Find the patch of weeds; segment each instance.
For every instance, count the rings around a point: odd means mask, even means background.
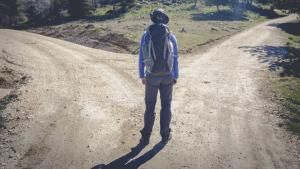
[[[300,136],[300,42],[300,35],[299,33],[300,29],[296,29],[300,25],[293,23],[282,23],[284,24],[274,25],[283,30],[282,33],[286,38],[286,45],[280,46],[272,46],[268,45],[262,46],[244,46],[238,47],[245,51],[251,53],[251,55],[257,57],[261,63],[268,64],[269,71],[274,72],[277,76],[272,83],[272,88],[278,100],[279,105],[281,105],[282,109],[281,113],[278,115],[285,120],[285,125],[287,129]]]
[[[300,135],[300,79],[295,77],[290,77],[286,78],[282,78],[278,81],[276,83],[276,90],[282,98],[280,103],[281,103],[284,108],[285,114],[284,112],[283,116],[286,120],[286,124],[288,129],[289,130],[296,134]]]
[[[300,46],[300,36],[292,36],[288,37],[289,40],[293,42],[293,43],[290,43],[292,42],[287,42],[290,47],[291,44],[292,46],[294,42],[295,43],[298,43]]]
[[[13,58],[10,54],[10,53],[4,50],[0,53],[0,66],[1,64],[0,71],[0,89],[10,92],[8,94],[4,95],[1,94],[0,101],[0,129],[6,128],[5,123],[7,122],[7,118],[8,114],[5,114],[5,110],[9,104],[17,100],[19,94],[18,90],[21,86],[26,84],[27,83],[28,83],[31,78],[31,77],[25,75],[11,68],[11,65],[20,67],[23,66],[16,63],[15,63]]]
[[[45,27],[40,30],[34,30],[33,32],[69,41],[94,48],[115,52],[137,54],[141,37],[145,29],[151,22],[149,15],[150,12],[157,8],[164,8],[170,18],[169,26],[172,32],[176,35],[180,48],[180,54],[184,54],[197,53],[203,49],[203,45],[221,39],[228,37],[242,30],[250,27],[258,23],[267,19],[267,17],[260,14],[257,10],[246,8],[242,6],[233,10],[230,6],[220,6],[220,13],[215,6],[208,6],[201,2],[194,6],[194,1],[184,1],[184,3],[176,3],[169,5],[155,1],[139,3],[125,12],[118,12],[119,5],[114,6],[110,5],[106,5],[96,9],[92,14],[79,22],[70,24],[60,25],[60,29],[48,27]],[[93,29],[86,28],[82,23],[95,24]],[[108,40],[106,35],[116,34],[119,40],[113,35],[112,41]],[[126,40],[125,46],[122,44]],[[125,35],[125,37],[118,35]],[[256,7],[259,9],[262,7]]]
[[[27,76],[23,74],[17,72],[7,67],[2,67],[4,68],[0,68],[0,88],[5,89],[16,89],[20,87],[22,85],[26,84],[30,78],[30,77]]]
[[[287,41],[286,43],[288,54],[286,57],[284,64],[285,71],[289,73],[285,76],[281,76],[276,83],[275,87],[276,91],[282,98],[281,104],[285,110],[284,116],[287,118],[286,123],[288,130],[300,136],[300,28],[300,24],[293,22],[291,23],[284,23],[277,26],[280,28],[286,33],[284,33],[287,37]]]
[[[17,91],[12,91],[11,93],[0,99],[0,129],[3,128],[5,128],[5,125],[6,121],[4,115],[5,117],[4,112],[5,108],[6,110],[7,105],[15,101],[17,101],[18,95],[16,92]]]
[[[231,10],[223,10],[216,12],[202,13],[196,14],[192,14],[192,19],[196,21],[203,21],[207,20],[214,21],[246,21],[247,19],[247,18],[244,14],[240,12],[236,12]]]

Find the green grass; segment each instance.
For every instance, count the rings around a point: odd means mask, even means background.
[[[290,41],[286,42],[290,45],[294,45],[292,46],[299,47],[300,45],[300,36],[290,35],[289,34],[288,40]]]
[[[288,55],[289,61],[291,66],[285,68],[293,71],[293,75],[286,77],[281,77],[275,81],[274,86],[275,92],[282,98],[280,103],[284,109],[284,117],[287,119],[286,122],[287,129],[296,134],[300,136],[300,75],[299,77],[300,71],[300,36],[296,34],[292,34],[287,31],[282,34],[287,37],[286,41],[286,45],[288,48]],[[296,30],[290,27],[289,30]],[[289,25],[292,26],[298,26],[296,25]]]
[[[110,31],[123,34],[131,40],[139,42],[142,34],[146,27],[151,24],[149,13],[157,8],[164,8],[168,14],[170,18],[169,26],[172,32],[176,35],[180,48],[180,54],[197,53],[200,48],[201,44],[228,36],[266,20],[266,17],[260,15],[252,11],[244,11],[243,13],[242,19],[232,19],[233,15],[237,15],[234,17],[240,17],[242,14],[233,14],[230,8],[226,6],[220,8],[222,11],[220,15],[221,19],[215,18],[217,10],[215,6],[206,6],[200,3],[195,9],[194,4],[191,0],[191,3],[186,3],[168,6],[158,3],[136,7],[121,15],[115,18],[99,22],[102,26],[106,26],[110,28]],[[112,10],[112,6],[106,6],[97,9],[92,15],[95,17],[105,18],[106,12]],[[212,17],[211,21],[205,17]],[[218,30],[213,32],[212,27]],[[199,20],[197,16],[203,17]],[[183,28],[186,32],[181,32]],[[136,46],[132,48],[139,48]]]
[[[285,113],[284,111],[284,116],[287,120],[286,121],[287,128],[294,133],[300,135],[300,79],[295,77],[286,77],[284,78],[280,78],[275,84],[276,93],[278,93],[281,98],[282,98],[280,103],[284,107]]]
[[[106,12],[113,9],[112,6],[103,6],[105,7],[98,8],[94,11],[92,15],[95,16],[101,16],[106,15]]]

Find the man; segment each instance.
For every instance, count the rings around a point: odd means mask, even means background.
[[[177,83],[178,75],[178,52],[177,43],[175,35],[170,32],[168,26],[169,18],[163,9],[155,9],[150,15],[152,22],[153,22],[144,33],[141,40],[139,55],[139,75],[143,84],[145,84],[145,104],[146,108],[144,116],[144,127],[141,131],[142,138],[141,138],[140,142],[145,145],[149,144],[150,137],[154,123],[155,117],[155,108],[158,91],[160,92],[161,103],[160,120],[160,132],[162,139],[162,143],[166,144],[171,138],[170,132],[171,132],[170,126],[171,116],[171,105],[173,84]]]

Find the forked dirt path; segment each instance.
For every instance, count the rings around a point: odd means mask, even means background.
[[[91,168],[98,164],[108,164],[129,152],[138,142],[140,136],[139,131],[143,124],[144,102],[143,104],[144,89],[137,76],[137,56],[118,54],[92,49],[67,42],[30,33],[19,31],[0,29],[0,50],[5,49],[22,67],[15,68],[33,77],[32,81],[21,89],[21,101],[8,107],[8,109],[23,108],[30,111],[33,119],[24,124],[19,135],[11,144],[17,154],[16,158],[9,158],[9,152],[1,152],[1,161],[6,163],[2,168],[63,169],[67,168],[78,169]],[[274,24],[291,20],[293,16],[289,16],[264,23],[238,34],[200,55],[180,58],[180,79],[174,90],[173,113],[172,125],[173,131],[173,138],[155,157],[142,156],[133,168],[148,169],[216,169],[226,168],[245,169],[281,169],[285,168],[294,169],[300,168],[299,153],[299,145],[287,141],[283,130],[276,126],[277,117],[264,112],[269,108],[271,103],[265,100],[260,93],[260,87],[267,65],[260,62],[258,58],[245,50],[249,47],[254,47],[266,45],[280,45]],[[157,119],[151,143],[135,159],[146,153],[160,141],[159,132],[159,123]]]

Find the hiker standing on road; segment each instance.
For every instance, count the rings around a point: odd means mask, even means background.
[[[170,126],[171,116],[171,105],[173,85],[177,82],[178,76],[178,52],[177,43],[175,35],[171,33],[167,25],[169,21],[169,18],[163,9],[155,9],[150,15],[153,24],[149,26],[142,36],[139,54],[139,75],[144,85],[145,83],[145,104],[146,108],[144,116],[144,127],[141,131],[142,137],[140,141],[143,144],[148,144],[154,123],[155,117],[155,108],[158,91],[159,89],[161,101],[160,122],[160,132],[162,139],[162,143],[166,144],[171,138],[170,132],[171,132]]]

